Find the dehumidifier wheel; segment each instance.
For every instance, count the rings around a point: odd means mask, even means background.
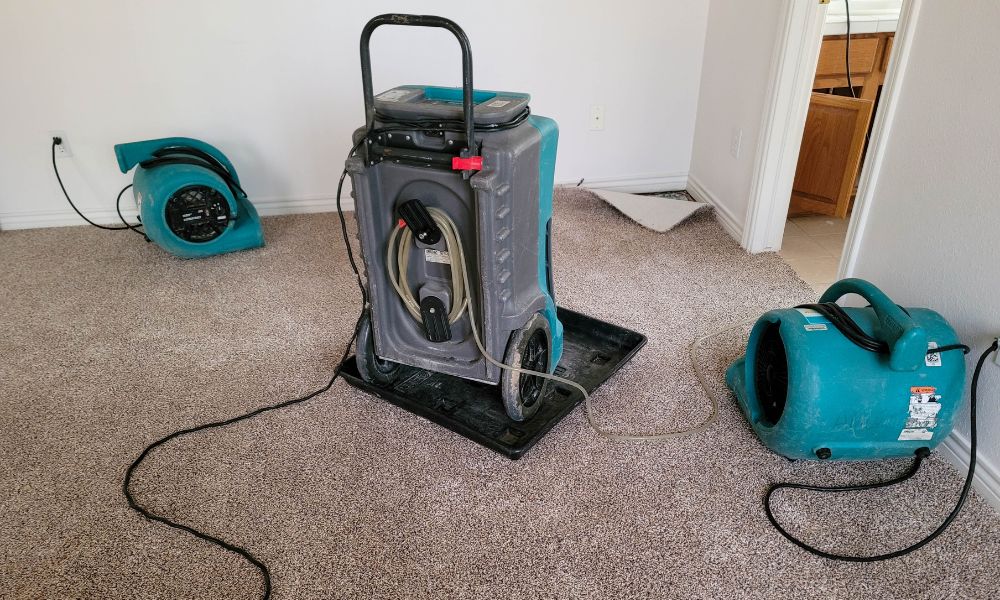
[[[399,372],[399,367],[397,363],[379,358],[375,353],[374,341],[370,313],[366,311],[358,325],[356,340],[356,362],[359,374],[364,381],[387,386],[395,381]]]
[[[547,320],[540,314],[535,314],[525,326],[512,333],[505,353],[504,364],[516,366],[538,372],[548,372],[551,344],[551,331]],[[501,380],[501,392],[505,409],[509,417],[515,421],[526,421],[536,414],[543,401],[547,387],[548,380],[537,376],[526,375],[504,369]]]

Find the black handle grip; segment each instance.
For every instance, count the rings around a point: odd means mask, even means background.
[[[442,17],[426,15],[415,15],[391,13],[377,16],[371,19],[363,29],[360,42],[361,63],[367,130],[371,131],[374,125],[375,111],[371,69],[370,48],[370,37],[376,28],[383,25],[396,25],[444,28],[451,32],[457,39],[461,47],[462,55],[463,107],[468,152],[463,151],[462,156],[475,153],[473,100],[472,59],[470,44],[465,32],[454,22]]]
[[[427,209],[419,199],[412,199],[400,205],[398,209],[400,216],[405,223],[417,237],[419,241],[429,245],[433,245],[439,242],[442,236],[442,232]]]

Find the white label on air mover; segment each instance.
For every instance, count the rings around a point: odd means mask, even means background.
[[[933,436],[933,432],[922,428],[904,428],[901,432],[898,438],[899,441],[916,440],[931,440]]]
[[[495,100],[487,104],[487,107],[494,108],[501,108],[505,106],[512,101],[506,100]]]
[[[803,308],[797,308],[796,310],[805,318],[806,322],[803,328],[807,331],[825,331],[828,329],[827,324],[828,322],[824,316],[813,309]]]
[[[377,97],[377,99],[388,102],[397,102],[403,97],[410,93],[406,90],[397,90],[391,90],[384,92]]]
[[[448,251],[432,249],[424,249],[425,261],[427,262],[443,264],[451,264],[450,256]]]
[[[905,426],[908,429],[933,429],[937,424],[937,416],[941,409],[940,395],[936,394],[936,388],[928,386],[912,386],[911,390],[908,419]]]
[[[937,352],[933,353],[927,354],[925,356],[925,362],[926,366],[931,367],[938,367],[942,366],[941,354]],[[930,350],[938,348],[938,343],[931,341],[933,342],[928,342],[928,350]]]

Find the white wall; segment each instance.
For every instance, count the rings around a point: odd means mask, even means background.
[[[888,138],[888,144],[862,236],[860,250],[852,275],[872,280],[902,305],[931,307],[947,317],[962,339],[980,353],[1000,331],[1000,135],[996,98],[1000,95],[1000,39],[996,34],[996,23],[1000,22],[1000,2],[965,3],[959,12],[947,3],[925,0],[920,8],[913,45]],[[990,360],[984,370],[980,386],[979,432],[980,442],[980,487],[1000,509],[1000,368]],[[960,457],[968,448],[968,416],[963,414],[949,443]],[[969,377],[976,357],[969,354]]]
[[[0,3],[0,120],[0,228],[78,223],[62,199],[49,166],[49,130],[63,130],[74,157],[60,160],[67,184],[81,208],[103,220],[113,215],[113,195],[130,179],[118,173],[112,150],[114,143],[171,135],[197,136],[221,147],[235,162],[249,194],[267,213],[330,208],[351,131],[363,121],[358,52],[359,33],[368,18],[386,11],[438,14],[457,20],[472,40],[476,87],[530,92],[534,112],[555,118],[562,128],[556,181],[574,181],[583,177],[600,184],[684,188],[690,162],[708,2],[703,0],[545,1],[512,0],[504,3],[369,0],[365,2],[230,0],[92,0],[88,2],[36,0]],[[384,27],[372,37],[376,92],[401,83],[460,84],[459,48],[447,32]],[[606,105],[606,130],[589,131],[590,105]]]
[[[771,76],[772,59],[782,13],[782,0],[712,0],[710,4],[692,159],[689,175],[689,189],[696,196],[715,205],[718,215],[731,234],[739,240],[745,225],[757,150]],[[738,158],[732,155],[731,148],[734,133],[742,129],[742,139]]]

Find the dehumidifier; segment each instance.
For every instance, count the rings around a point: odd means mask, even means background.
[[[361,48],[366,124],[353,135],[358,152],[346,161],[354,193],[370,308],[357,330],[357,369],[365,382],[393,383],[402,364],[490,384],[498,384],[507,416],[518,422],[535,415],[544,397],[544,380],[497,367],[482,352],[506,364],[542,372],[554,371],[563,349],[563,326],[557,316],[551,273],[551,214],[557,127],[553,120],[529,114],[527,93],[474,90],[470,45],[464,32],[452,21],[438,17],[393,14],[373,18],[362,31]],[[455,35],[462,49],[463,88],[406,85],[374,95],[368,42],[375,28],[387,24],[443,28]]]
[[[218,149],[204,142],[190,138],[174,137],[121,144],[114,146],[120,170],[125,174],[134,167],[133,192],[145,236],[170,253],[183,258],[195,258],[260,247],[265,244],[258,214],[240,185],[238,174],[229,159]]]

